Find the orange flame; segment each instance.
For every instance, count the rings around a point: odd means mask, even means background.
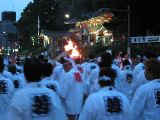
[[[79,57],[80,55],[79,51],[77,50],[77,46],[75,45],[74,44],[71,40],[67,41],[68,43],[68,44],[64,46],[65,51],[67,52],[72,51],[70,55],[70,57]]]

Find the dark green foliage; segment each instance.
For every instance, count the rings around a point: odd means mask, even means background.
[[[19,31],[20,39],[20,43],[22,47],[22,49],[31,49],[32,45],[31,36],[37,34],[38,15],[39,15],[40,21],[40,26],[41,26],[40,30],[45,29],[50,30],[54,30],[55,28],[55,24],[57,12],[58,4],[55,0],[34,0],[34,2],[32,3],[30,2],[26,8],[24,10],[21,15],[21,17],[19,21],[18,22],[17,27]]]

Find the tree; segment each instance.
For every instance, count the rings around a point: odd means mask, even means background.
[[[41,29],[40,27],[41,31],[43,29],[52,30],[56,29],[55,24],[57,12],[58,4],[59,3],[55,1],[57,0],[34,0],[33,3],[31,1],[28,5],[24,10],[21,15],[21,17],[19,21],[18,22],[17,27],[19,31],[19,33],[21,37],[21,42],[20,40],[21,46],[25,49],[30,49],[32,45],[31,36],[35,34],[37,34],[38,15],[40,19],[40,23]]]
[[[58,6],[58,2],[57,4],[56,0],[35,0],[35,3],[34,3],[36,7],[37,15],[39,15],[40,19],[41,27],[41,29],[54,30],[55,28],[56,14]]]

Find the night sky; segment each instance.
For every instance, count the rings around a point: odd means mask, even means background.
[[[30,1],[34,1],[32,0],[0,0],[0,13],[4,11],[16,11],[17,13],[17,21],[20,17],[21,13],[23,10],[27,5]],[[1,19],[1,14],[0,16],[0,21]]]

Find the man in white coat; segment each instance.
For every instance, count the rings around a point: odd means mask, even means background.
[[[87,63],[87,65],[85,69],[85,73],[83,73],[87,75],[85,75],[86,77],[84,78],[89,80],[87,81],[91,84],[93,84],[89,82],[91,82],[90,79],[87,79],[91,77],[92,80],[93,75],[92,77],[91,72],[94,70],[99,71],[99,67],[97,63],[95,62],[97,62],[94,55],[89,55],[89,59],[90,59]]]
[[[131,96],[133,97],[137,89],[142,85],[148,82],[146,79],[145,74],[144,76],[145,72],[144,67],[144,63],[137,65],[134,70],[133,75],[134,73],[134,78],[131,84],[131,90],[132,88],[131,92]],[[143,59],[143,62],[147,61],[147,60],[152,58],[156,58],[156,57],[155,53],[154,53],[150,51],[149,51],[145,53],[145,59]]]
[[[39,82],[41,79],[42,74],[41,73],[41,66],[42,66],[40,62],[36,60],[27,60],[25,64],[24,65],[24,71],[25,77],[28,83],[25,88],[22,89],[16,92],[12,100],[11,106],[7,118],[8,116],[7,120],[54,120],[66,120],[66,117],[62,106],[59,98],[54,91],[40,85]]]
[[[64,105],[65,111],[69,119],[70,120],[76,120],[76,119],[80,113],[82,108],[84,93],[85,90],[83,89],[85,88],[84,83],[83,77],[82,77],[81,73],[77,70],[73,68],[72,61],[66,59],[65,64],[64,62],[64,67],[65,73],[63,77],[63,81],[61,97],[62,97],[64,101]]]
[[[115,73],[113,69],[112,72],[112,73],[107,74],[103,74],[99,73],[102,75],[99,79],[99,83],[101,88],[97,93],[93,93],[93,94],[89,96],[85,104],[81,114],[80,115],[79,120],[128,120],[127,117],[128,112],[127,111],[129,106],[129,102],[125,95],[122,94],[115,90],[113,86],[114,86],[114,79]],[[112,69],[110,68],[105,68],[107,69],[103,69],[103,73],[109,69]],[[101,71],[102,73],[102,70]]]
[[[119,82],[120,89],[119,87],[119,92],[124,93],[122,94],[126,95],[126,96],[130,101],[131,99],[131,93],[130,95],[131,91],[131,85],[133,78],[133,72],[131,68],[130,63],[128,60],[124,60],[123,63],[123,70],[119,72],[119,79],[117,80],[121,80]]]
[[[42,68],[42,77],[43,77],[40,83],[41,84],[50,89],[57,93],[58,97],[60,94],[60,86],[58,82],[59,81],[54,80],[51,76],[53,68],[52,64],[48,63],[43,63]]]
[[[147,80],[151,81],[149,83],[145,84],[138,88],[131,103],[130,115],[130,119],[128,120],[159,120],[160,116],[160,71],[160,64],[158,60],[154,59],[151,59],[145,62],[145,75],[147,79]]]
[[[4,67],[3,60],[4,59],[0,57],[0,120],[6,120],[6,118],[7,114],[6,116],[11,100],[12,96],[14,92],[14,86],[11,80],[7,78],[2,75]]]
[[[64,58],[62,56],[60,59],[60,64],[56,65],[54,68],[52,76],[54,80],[58,81],[60,84],[60,80],[63,69]]]
[[[9,66],[8,64],[8,71],[9,71],[11,75],[7,77],[11,79],[14,85],[15,90],[17,90],[23,88],[25,85],[25,81],[19,74],[18,72],[17,74],[16,66],[14,64],[10,64]]]

